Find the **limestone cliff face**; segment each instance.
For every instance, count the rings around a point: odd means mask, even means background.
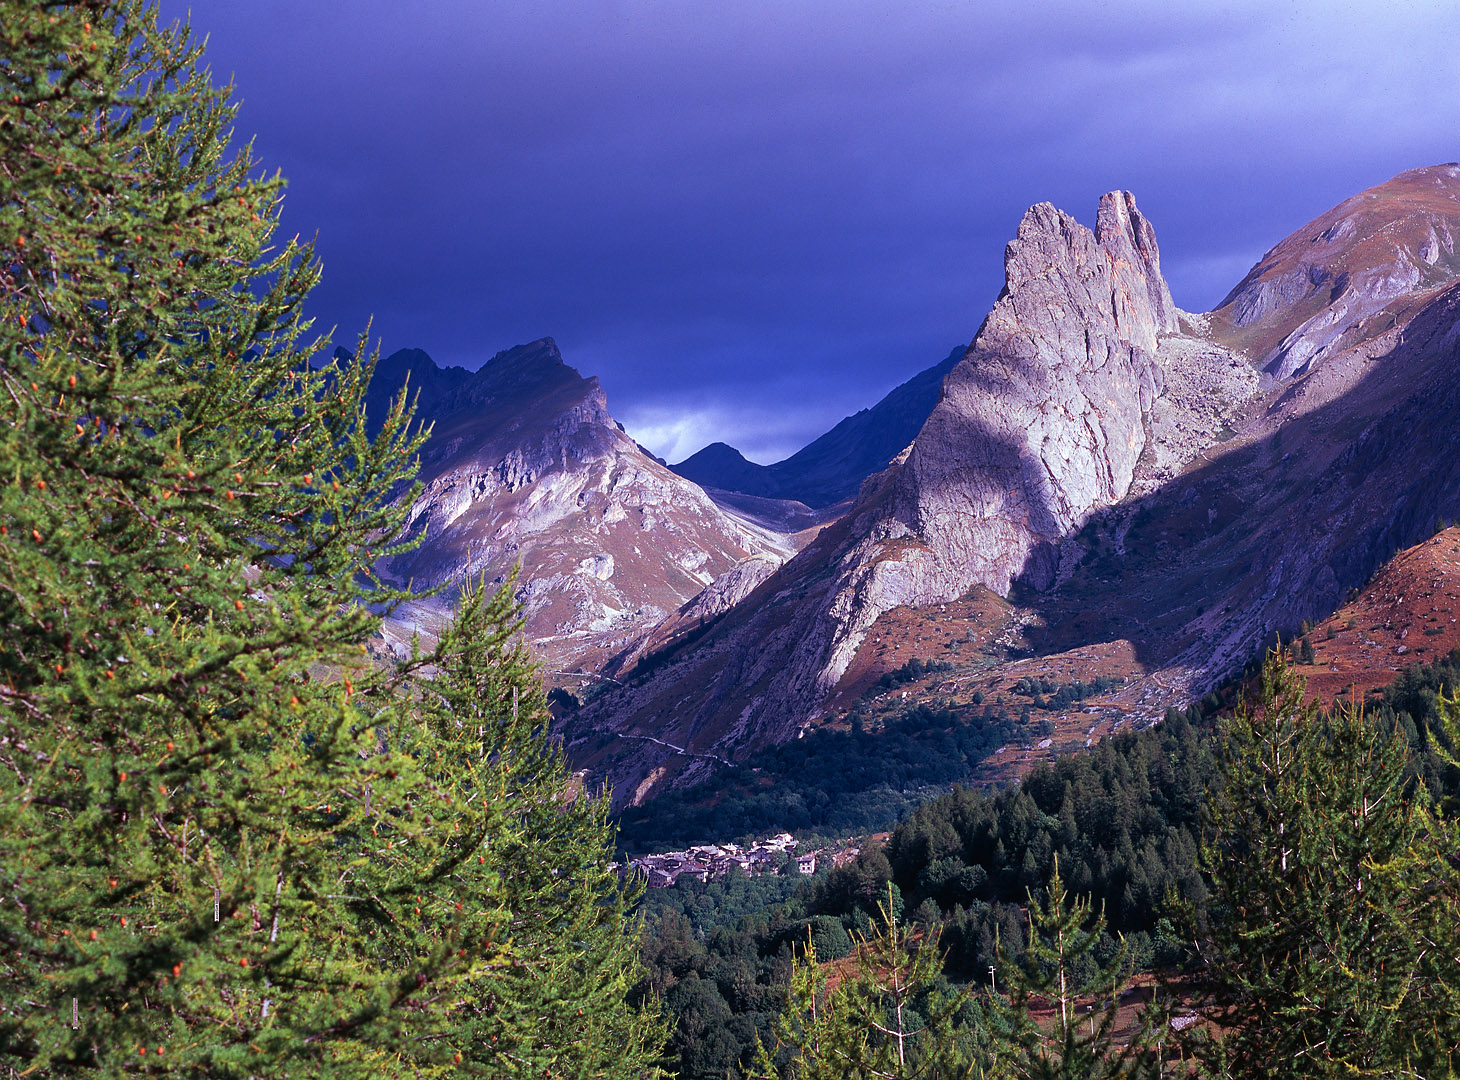
[[[1095,235],[1047,203],[1034,207],[1026,215],[1005,254],[1006,287],[966,356],[945,381],[943,395],[915,444],[897,485],[895,514],[915,534],[932,540],[944,562],[962,567],[964,575],[1003,594],[1021,573],[1037,586],[1047,585],[1054,575],[1049,550],[1091,510],[1124,496],[1145,443],[1144,420],[1163,385],[1156,355],[1158,336],[1176,331],[1175,309],[1161,272],[1154,234],[1127,192],[1103,197]]]
[[[564,728],[571,754],[619,792],[645,794],[645,776],[678,784],[820,719],[850,662],[876,659],[865,643],[878,617],[900,605],[928,608],[983,585],[1006,595],[1015,580],[1036,586],[1017,601],[1039,632],[1026,647],[1068,656],[1091,645],[1119,643],[1140,659],[1147,721],[1244,664],[1272,633],[1327,614],[1389,555],[1460,515],[1460,461],[1452,434],[1460,400],[1460,166],[1446,165],[1407,172],[1332,209],[1273,248],[1215,312],[1195,316],[1175,311],[1162,278],[1154,235],[1126,193],[1104,197],[1093,233],[1048,205],[1031,208],[1006,252],[1007,285],[909,451],[865,484],[852,508],[723,615],[665,642],[646,676],[591,703]]]
[[[881,613],[895,606],[951,599],[980,583],[1003,595],[1021,577],[1038,589],[1054,582],[1061,543],[1092,512],[1125,496],[1146,443],[1147,419],[1164,385],[1159,340],[1178,331],[1176,310],[1161,271],[1155,234],[1128,191],[1102,197],[1094,233],[1048,203],[1030,208],[1005,252],[1005,288],[964,358],[945,379],[942,396],[880,504],[881,514],[846,560],[845,581],[827,612],[830,650],[816,680],[826,690],[840,678],[866,631]]]
[[[1125,497],[1151,439],[1147,433],[1169,362],[1186,385],[1193,350],[1170,351],[1180,341],[1178,314],[1161,273],[1155,234],[1128,192],[1102,197],[1094,232],[1046,203],[1028,210],[1005,254],[1006,286],[967,352],[946,377],[941,398],[908,452],[866,482],[851,510],[723,617],[704,638],[688,643],[650,678],[605,696],[573,720],[568,736],[578,760],[594,765],[610,783],[636,783],[653,768],[651,743],[613,741],[632,731],[696,750],[726,755],[787,736],[816,716],[878,617],[896,606],[952,601],[979,584],[1005,594],[1017,578],[1042,588],[1057,580],[1061,546],[1089,515]],[[1255,374],[1218,346],[1211,357],[1242,397],[1255,382]],[[1166,440],[1165,468],[1179,467],[1179,441]]]

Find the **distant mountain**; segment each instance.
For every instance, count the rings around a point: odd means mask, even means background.
[[[723,442],[713,442],[679,464],[671,464],[670,469],[705,488],[743,493],[765,498],[792,498],[785,491],[785,484],[777,482],[773,472],[774,466],[768,466],[749,461],[735,448]]]
[[[722,512],[697,486],[669,471],[640,448],[611,417],[600,383],[567,366],[550,337],[498,353],[474,374],[459,368],[441,369],[421,350],[402,350],[379,362],[367,406],[373,423],[404,384],[420,391],[417,420],[434,425],[421,455],[421,491],[410,508],[407,531],[421,542],[415,550],[384,560],[380,569],[390,579],[420,588],[457,584],[480,575],[499,582],[520,563],[518,592],[526,606],[527,630],[538,656],[554,665],[598,665],[746,559],[778,564],[792,551],[785,538]],[[450,609],[447,601],[416,606],[404,614],[426,630]],[[407,636],[409,627],[391,629],[397,642]]]
[[[671,469],[705,488],[765,498],[797,501],[820,510],[853,497],[864,479],[884,468],[911,443],[938,401],[943,380],[965,351],[960,345],[947,358],[896,387],[876,404],[842,420],[836,426],[788,458],[768,466],[748,461],[734,448],[722,442],[713,443]]]
[[[1093,232],[1046,203],[1029,209],[1005,253],[1006,286],[905,458],[864,488],[852,508],[789,561],[724,609],[622,670],[625,683],[564,722],[570,754],[629,802],[820,723],[875,706],[878,679],[912,656],[949,665],[904,691],[975,718],[1023,677],[1065,682],[1094,672],[1126,679],[1117,696],[1072,718],[1084,743],[1198,696],[1301,620],[1326,617],[1390,555],[1460,516],[1460,298],[1452,238],[1460,232],[1460,165],[1408,171],[1326,213],[1273,248],[1215,312],[1193,316],[1176,310],[1162,276],[1154,230],[1125,191],[1102,197]]]

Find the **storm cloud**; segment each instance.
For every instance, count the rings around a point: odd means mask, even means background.
[[[1047,199],[1090,224],[1101,192],[1128,187],[1156,226],[1176,302],[1190,311],[1212,308],[1269,245],[1334,203],[1401,170],[1460,158],[1460,14],[1453,4],[1153,3],[585,2],[166,0],[165,16],[191,15],[218,80],[237,79],[240,137],[255,136],[259,160],[289,178],[285,231],[318,236],[326,279],[311,301],[319,321],[350,343],[370,318],[383,348],[421,347],[442,363],[475,367],[502,349],[550,334],[578,370],[602,377],[613,412],[650,448],[674,461],[718,438],[765,462],[784,456],[972,336],[1002,285],[1002,251],[1026,206]]]

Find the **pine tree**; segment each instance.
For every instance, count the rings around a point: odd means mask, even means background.
[[[1220,1037],[1196,1046],[1216,1075],[1236,1077],[1451,1076],[1460,1035],[1454,905],[1456,894],[1453,827],[1436,815],[1426,790],[1409,777],[1409,754],[1402,738],[1344,702],[1329,716],[1305,699],[1305,686],[1276,652],[1263,667],[1258,706],[1239,709],[1223,729],[1222,785],[1212,799],[1212,833],[1202,855],[1213,886],[1206,923],[1197,927],[1198,952],[1210,994],[1204,1009]]]
[[[1120,997],[1131,974],[1130,957],[1123,941],[1117,954],[1103,965],[1094,962],[1094,952],[1105,928],[1104,916],[1094,916],[1090,900],[1070,899],[1056,861],[1044,900],[1029,896],[1029,941],[1022,959],[1016,963],[1002,957],[999,965],[1009,988],[1008,998],[991,997],[992,1023],[1008,1049],[1006,1056],[1012,1075],[1029,1080],[1079,1080],[1156,1075],[1158,1068],[1154,1060],[1156,1013],[1152,1011],[1129,1042],[1118,1046],[1115,1037]],[[1051,1020],[1041,1023],[1035,1019],[1033,1007],[1038,999],[1053,1007]]]
[[[282,180],[261,178],[247,148],[230,149],[231,91],[212,87],[186,27],[161,28],[143,0],[4,1],[0,9],[0,379],[8,407],[0,441],[0,1063],[33,1076],[172,1071],[219,1077],[467,1072],[630,1076],[644,1073],[657,1029],[621,1004],[636,939],[607,860],[612,838],[599,800],[571,797],[562,762],[547,740],[540,689],[519,648],[509,594],[474,595],[433,652],[381,667],[363,655],[380,611],[403,598],[372,579],[373,562],[393,550],[420,440],[401,401],[370,440],[362,406],[372,364],[322,367],[301,305],[320,273],[308,246],[272,244]]]
[[[755,1076],[770,1080],[779,1077],[801,1080],[913,1080],[998,1077],[997,1065],[972,992],[951,989],[943,978],[937,931],[930,928],[921,941],[895,917],[890,892],[887,903],[879,904],[880,929],[860,938],[854,951],[855,969],[833,990],[810,942],[793,967],[785,1010],[774,1024],[775,1053],[762,1050]]]
[[[427,764],[412,811],[437,817],[432,827],[410,826],[410,818],[390,824],[402,842],[359,870],[372,895],[398,897],[393,919],[362,907],[362,929],[369,924],[395,951],[460,951],[464,940],[454,927],[453,903],[463,897],[478,898],[487,946],[465,941],[480,956],[455,989],[462,1004],[442,1018],[439,1030],[490,1076],[630,1077],[648,1075],[667,1034],[655,1019],[632,1010],[625,999],[640,973],[638,928],[628,912],[644,886],[625,891],[610,863],[615,835],[606,800],[587,797],[570,782],[559,748],[548,736],[549,719],[540,678],[522,643],[523,619],[509,580],[492,594],[483,583],[467,592],[447,637],[428,659],[437,675],[415,686],[418,697],[409,724],[399,725],[402,755]],[[382,678],[383,687],[398,688],[398,672]]]

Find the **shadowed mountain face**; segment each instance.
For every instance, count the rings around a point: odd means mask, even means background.
[[[403,387],[408,389],[411,400],[416,404],[416,418],[427,422],[441,412],[450,410],[449,400],[454,393],[472,379],[471,373],[462,367],[440,368],[425,351],[417,349],[401,349],[378,361],[366,400],[367,415],[371,434],[378,432],[393,402]],[[336,349],[336,358],[347,362],[352,358],[345,350]]]
[[[772,499],[793,500],[821,510],[853,497],[864,479],[886,467],[915,437],[939,400],[943,380],[965,351],[961,345],[940,363],[921,372],[888,393],[878,404],[848,417],[789,458],[768,466],[748,461],[736,449],[724,443],[713,443],[671,469],[707,489]]]
[[[538,656],[553,665],[599,664],[748,557],[777,564],[792,550],[783,538],[725,514],[696,486],[672,473],[644,452],[611,417],[600,384],[566,365],[551,338],[501,352],[474,374],[456,368],[441,370],[421,351],[402,351],[380,362],[372,388],[371,417],[406,383],[421,390],[418,419],[433,426],[421,456],[421,491],[409,512],[408,531],[422,542],[415,550],[384,561],[380,570],[392,580],[429,588],[483,575],[498,582],[520,563],[519,595],[525,602],[529,634]],[[447,612],[450,595],[414,614],[424,625]]]
[[[866,486],[851,511],[733,607],[567,723],[571,754],[614,785],[620,802],[654,789],[644,781],[683,783],[736,756],[826,719],[850,669],[870,674],[871,642],[894,612],[927,609],[929,625],[948,619],[936,607],[984,586],[1013,600],[1018,656],[1065,654],[1116,643],[1132,660],[1131,717],[1142,722],[1202,691],[1257,651],[1271,632],[1326,613],[1395,551],[1460,512],[1460,459],[1452,432],[1460,412],[1460,291],[1445,255],[1451,223],[1440,210],[1460,196],[1460,167],[1441,166],[1405,174],[1339,207],[1276,247],[1215,314],[1189,317],[1175,310],[1161,276],[1154,233],[1126,192],[1103,197],[1093,233],[1048,205],[1031,209],[1006,253],[1007,285],[905,459]],[[1302,265],[1310,286],[1320,263],[1349,281],[1322,294],[1266,287]],[[1403,290],[1394,291],[1411,256],[1427,268]],[[668,756],[642,735],[653,735],[701,757]]]

